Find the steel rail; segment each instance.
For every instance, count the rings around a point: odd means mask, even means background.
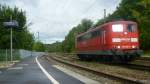
[[[134,69],[138,70],[142,70],[150,72],[150,66],[141,65],[137,64],[133,64],[129,63],[127,64],[123,64],[119,65],[122,66],[126,68]]]
[[[121,81],[121,82],[125,83],[138,84],[144,84],[144,82],[140,80],[133,78],[131,78],[119,75],[113,75],[106,72],[99,71],[91,69],[87,67],[79,65],[64,61],[55,57],[50,56],[45,58],[48,60],[50,60],[51,59],[56,61],[70,66],[73,67],[83,70],[90,72],[94,74],[108,78],[115,80]]]
[[[141,58],[137,58],[137,60],[148,61],[150,61],[150,57],[139,57]]]
[[[143,65],[141,64],[142,65],[138,64],[128,63],[123,63],[121,64],[110,64],[112,65],[119,66],[131,69],[140,70],[148,71],[149,73],[150,69],[150,66]],[[150,63],[150,57],[141,57],[137,59],[140,60],[149,62]],[[66,53],[63,55],[75,55],[75,53]],[[73,59],[78,59],[75,57],[70,57]],[[104,62],[104,64],[105,64],[105,63]],[[148,60],[149,60],[149,61],[148,61]]]

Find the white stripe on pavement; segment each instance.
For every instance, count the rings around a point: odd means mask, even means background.
[[[21,66],[28,66],[30,64],[18,64]]]
[[[58,65],[53,65],[53,67],[54,67],[69,75],[81,81],[86,84],[103,84],[101,83],[96,81],[88,78],[77,73],[67,69]]]
[[[11,68],[6,69],[8,70],[20,70],[24,68],[22,67],[13,67]]]
[[[40,68],[43,72],[53,84],[59,84],[59,82],[52,77],[42,66],[38,60],[37,57],[38,59],[38,55],[36,58],[36,62]]]

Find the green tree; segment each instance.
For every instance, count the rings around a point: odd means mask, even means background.
[[[47,45],[47,50],[50,52],[62,52],[62,48],[61,45],[62,47],[62,42],[61,42],[55,41],[57,42]]]
[[[1,6],[0,4],[0,33],[1,31],[0,36],[0,49],[4,49],[8,48],[6,49],[10,48],[10,29],[5,27],[4,28],[3,22],[10,21],[10,17],[11,18],[14,20],[18,21],[19,25],[19,27],[13,29],[13,48],[18,49],[29,49],[33,48],[31,47],[34,41],[33,35],[27,30],[27,26],[25,26],[26,24],[26,16],[24,11],[20,10],[16,7],[15,8],[11,8],[8,6]]]
[[[140,41],[142,49],[149,50],[150,49],[149,45],[150,47],[150,36],[149,31],[150,33],[150,27],[149,29],[150,25],[149,22],[150,24],[150,0],[141,0],[136,3],[137,4],[137,8],[133,9],[132,8],[132,12],[133,16],[137,19],[135,20],[139,23],[140,35],[141,33],[140,38],[140,39],[141,43]]]
[[[36,42],[34,42],[33,46],[33,50],[41,52],[45,51],[45,46],[42,42],[38,41]]]
[[[75,27],[73,27],[71,31],[69,33],[65,38],[65,39],[62,44],[62,48],[64,52],[71,52],[75,51],[75,38],[77,34],[82,33],[93,27],[93,22],[92,21],[87,19],[83,19],[81,23]]]

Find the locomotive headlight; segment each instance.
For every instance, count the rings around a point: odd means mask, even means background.
[[[120,49],[120,46],[118,46],[116,47]]]
[[[132,48],[136,48],[137,47],[133,45]]]
[[[138,38],[131,38],[131,42],[138,42]]]
[[[121,42],[121,39],[119,38],[112,38],[112,42]]]

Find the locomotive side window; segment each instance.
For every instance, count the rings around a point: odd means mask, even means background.
[[[92,38],[99,36],[100,36],[101,32],[100,34],[100,30],[95,30],[97,31],[93,31],[92,34]]]
[[[88,33],[84,35],[83,38],[85,40],[87,40],[91,38],[92,37],[91,33]]]
[[[136,26],[137,25],[132,24],[128,24],[127,27],[127,31],[130,32],[136,32],[137,31]]]
[[[123,32],[123,25],[121,24],[113,24],[112,27],[112,31],[115,32]]]
[[[96,30],[85,34],[84,35],[77,38],[77,41],[82,41],[90,39],[101,35],[101,31],[100,30]]]
[[[86,33],[86,34],[77,38],[77,41],[82,41],[90,39],[92,37],[91,33]]]
[[[77,40],[78,41],[82,41],[82,37],[78,37]]]

